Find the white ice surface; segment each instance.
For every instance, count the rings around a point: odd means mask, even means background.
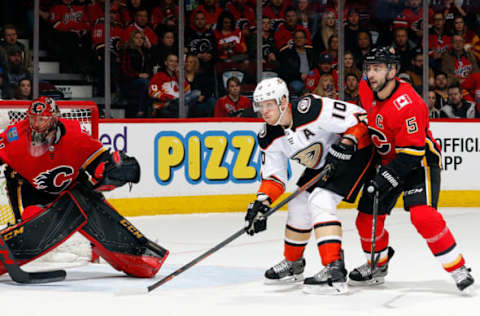
[[[93,264],[67,268],[67,279],[62,282],[40,285],[16,285],[5,274],[0,279],[1,315],[50,315],[114,315],[202,315],[215,316],[244,315],[275,316],[320,315],[325,316],[372,315],[450,315],[457,316],[480,315],[480,295],[460,296],[451,278],[430,253],[424,241],[410,223],[408,213],[396,209],[387,220],[391,244],[397,251],[389,267],[389,273],[386,284],[373,288],[350,288],[349,295],[333,296],[307,295],[298,288],[271,287],[263,284],[264,270],[282,259],[285,212],[276,213],[269,219],[267,231],[252,237],[244,235],[198,264],[148,294],[133,296],[114,296],[115,290],[125,288],[145,288],[198,256],[243,227],[243,213],[218,214],[178,215],[130,218],[146,235],[171,251],[170,255],[155,279],[135,279],[127,277],[106,264]],[[468,266],[472,267],[474,277],[480,282],[480,209],[471,208],[455,209],[442,209],[444,216],[466,258]],[[365,261],[354,225],[355,211],[343,209],[340,214],[344,229],[344,245],[347,269],[350,270]],[[320,259],[312,242],[306,250],[305,256],[307,261],[306,277],[320,270]],[[38,270],[39,266],[33,263],[26,266],[26,270]],[[475,285],[476,292],[480,292],[479,286]]]

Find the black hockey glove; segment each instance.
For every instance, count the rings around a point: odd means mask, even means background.
[[[247,213],[245,217],[245,228],[246,232],[250,235],[254,235],[256,233],[266,230],[267,222],[267,218],[263,215],[270,210],[270,207],[264,204],[260,201],[257,200],[249,204]]]
[[[326,157],[326,161],[325,166],[330,165],[331,170],[329,174],[329,178],[339,174],[343,170],[345,170],[346,165],[351,159],[355,151],[355,147],[352,145],[347,145],[343,143],[339,142],[332,145],[330,148]]]
[[[368,186],[373,186],[375,190],[367,193],[373,194],[375,191],[379,191],[379,199],[381,200],[393,190],[397,188],[401,183],[399,176],[390,168],[383,166],[375,176],[369,183]]]

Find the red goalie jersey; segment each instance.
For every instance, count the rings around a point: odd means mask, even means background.
[[[360,94],[361,104],[367,112],[368,118],[368,128],[373,142],[382,158],[382,166],[393,160],[400,153],[415,156],[426,156],[426,165],[439,165],[441,161],[440,147],[435,140],[430,130],[428,109],[425,103],[422,99],[409,84],[401,80],[397,79],[395,87],[390,97],[383,101],[376,99],[372,91],[368,86],[365,80],[362,80],[360,84]]]
[[[29,125],[28,120],[24,120],[14,125],[8,127],[4,132],[0,134],[0,160],[7,164],[24,178],[36,189],[40,191],[52,194],[59,194],[69,187],[77,177],[81,169],[84,169],[104,152],[108,150],[97,140],[93,138],[81,130],[80,124],[76,121],[63,119],[59,118],[60,129],[62,134],[58,142],[50,146],[48,150],[44,154],[35,157],[26,150],[30,146]]]

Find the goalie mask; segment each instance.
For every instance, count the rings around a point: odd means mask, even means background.
[[[57,129],[60,112],[56,103],[51,97],[40,97],[32,101],[32,102],[27,111],[27,117],[29,121],[30,137],[30,143],[34,151],[31,153],[35,155],[39,153],[35,147],[47,147],[53,144],[56,140],[58,131]]]

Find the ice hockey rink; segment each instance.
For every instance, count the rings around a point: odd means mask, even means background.
[[[300,287],[267,286],[262,283],[264,270],[282,259],[283,232],[286,212],[279,212],[269,218],[267,231],[252,237],[244,235],[198,264],[148,294],[129,296],[114,295],[117,290],[128,288],[145,288],[203,253],[241,228],[243,224],[244,213],[226,213],[138,217],[130,218],[146,235],[171,251],[170,255],[155,279],[132,279],[103,263],[68,267],[66,281],[41,285],[16,285],[6,274],[0,278],[0,296],[2,303],[1,315],[116,315],[276,315],[335,315],[480,315],[480,295],[460,296],[451,278],[430,253],[424,241],[410,223],[408,213],[395,209],[387,221],[391,243],[397,252],[390,264],[387,282],[383,285],[372,288],[358,288],[350,287],[348,295],[326,296],[305,294]],[[476,280],[480,282],[480,208],[443,208],[442,212],[458,243]],[[340,215],[344,229],[344,247],[347,270],[351,269],[364,262],[354,223],[356,213],[352,210],[341,210]],[[306,276],[316,273],[320,268],[320,260],[313,242],[308,246],[305,257],[307,261]],[[24,269],[32,271],[38,269],[38,265],[30,264]],[[476,283],[475,292],[480,292],[480,286]]]

